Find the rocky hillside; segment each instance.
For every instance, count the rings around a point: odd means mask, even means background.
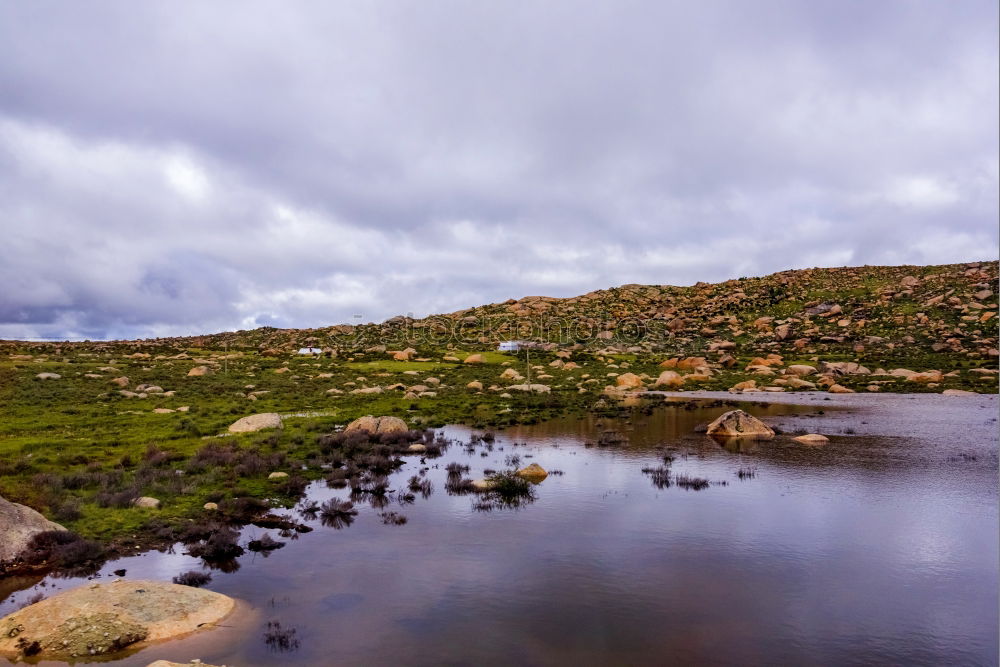
[[[252,350],[279,357],[304,346],[318,346],[329,355],[411,347],[422,348],[490,349],[499,341],[515,339],[595,351],[720,356],[736,350],[746,355],[779,354],[811,354],[829,358],[886,357],[884,364],[893,361],[926,367],[953,366],[955,361],[993,363],[997,360],[997,261],[935,266],[859,267],[786,271],[759,278],[742,278],[715,284],[699,283],[692,286],[626,285],[568,298],[530,296],[419,319],[398,316],[379,324],[339,325],[318,329],[286,329],[264,328],[202,336],[74,345],[95,348],[125,345],[140,350],[165,352],[174,349]],[[7,351],[50,352],[59,345],[7,342]]]

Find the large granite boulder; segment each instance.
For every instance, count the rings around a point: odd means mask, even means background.
[[[357,431],[366,431],[372,434],[401,433],[406,433],[409,429],[405,421],[397,417],[387,416],[376,417],[369,415],[354,420],[347,425],[344,430],[345,433]]]
[[[20,504],[11,502],[0,496],[0,564],[13,560],[24,550],[34,535],[42,532],[56,530],[66,530],[62,526],[47,519],[35,510]]]

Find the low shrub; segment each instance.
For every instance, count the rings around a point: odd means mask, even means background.
[[[189,571],[176,576],[172,578],[173,583],[183,585],[194,587],[201,587],[211,582],[212,576],[207,573],[196,571]]]

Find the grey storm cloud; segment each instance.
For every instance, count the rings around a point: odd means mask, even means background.
[[[127,337],[184,334],[266,325],[307,327],[444,311],[530,294],[565,296],[624,283],[687,284],[810,266],[957,262],[998,257],[998,48],[996,3],[791,1],[727,2],[471,2],[426,0],[388,3],[230,2],[0,2],[0,337]]]

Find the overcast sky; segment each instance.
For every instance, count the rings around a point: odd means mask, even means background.
[[[753,0],[665,2],[551,0],[338,2],[69,2],[0,0],[0,337],[120,338],[199,333],[267,325],[306,327],[436,313],[527,295],[569,296],[625,283],[687,284],[815,266],[959,262],[998,258],[998,21],[996,1]]]

